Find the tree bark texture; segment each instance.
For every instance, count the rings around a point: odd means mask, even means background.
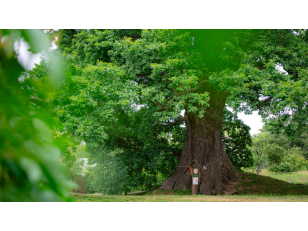
[[[223,190],[227,194],[233,194],[236,192],[232,187],[232,182],[238,182],[239,178],[236,170],[223,149],[222,140],[223,109],[224,109],[226,99],[226,95],[223,91],[207,90],[210,94],[210,104],[202,118],[199,118],[197,113],[185,112],[186,138],[182,154],[178,166],[171,176],[163,182],[161,189],[168,190],[188,190],[191,186],[192,182],[190,174],[188,170],[184,175],[183,173],[187,167],[191,164],[193,160],[197,160],[201,166],[206,166],[207,170],[202,168],[201,178],[199,184],[198,191],[205,195],[217,195],[222,194]],[[197,167],[195,163],[191,166]]]

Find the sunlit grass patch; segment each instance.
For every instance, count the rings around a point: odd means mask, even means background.
[[[289,182],[291,178],[291,182],[291,183],[300,184],[308,184],[308,171],[301,171],[289,173],[276,173],[270,172],[266,170],[262,170],[262,171],[260,174],[260,175],[267,176],[280,180],[287,182]]]
[[[162,190],[157,187],[153,190],[147,192],[143,192],[140,196],[135,194],[139,192],[132,193],[132,195],[113,195],[91,194],[82,194],[72,193],[71,196],[72,200],[76,202],[308,202],[308,185],[296,183],[288,183],[288,179],[289,175],[285,174],[274,174],[264,171],[263,170],[262,175],[257,175],[253,173],[240,172],[241,181],[235,187],[240,195],[219,195],[215,196],[199,195],[191,195],[191,190],[186,191],[178,190]],[[308,176],[308,171],[302,171],[297,173],[293,173],[291,176],[294,181],[304,183]]]
[[[111,195],[89,194],[71,194],[73,201],[78,202],[308,202],[308,195],[287,195],[283,196],[271,195],[246,195],[224,196],[220,196],[190,195],[143,195],[139,196],[119,195]]]

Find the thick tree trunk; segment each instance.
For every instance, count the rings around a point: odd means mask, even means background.
[[[230,183],[240,181],[237,172],[223,149],[222,140],[223,109],[224,109],[226,97],[223,92],[211,90],[210,95],[210,105],[205,112],[204,117],[200,119],[196,113],[185,113],[186,133],[186,138],[184,147],[178,166],[172,175],[163,182],[161,189],[170,190],[188,190],[191,186],[191,177],[188,170],[184,175],[183,172],[193,160],[197,160],[201,166],[206,166],[207,170],[202,168],[202,172],[199,187],[200,192],[205,195],[213,195],[222,194],[223,190],[227,194],[233,194],[236,192]],[[193,166],[197,167],[194,163]]]

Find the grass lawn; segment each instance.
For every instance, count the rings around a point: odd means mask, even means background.
[[[266,170],[262,170],[260,174],[260,175],[267,176],[277,179],[282,181],[289,182],[289,181],[291,177],[291,183],[300,184],[308,184],[308,171],[301,171],[290,173],[273,173]]]
[[[233,186],[239,195],[221,195],[213,196],[201,195],[191,196],[191,190],[186,191],[176,190],[161,190],[157,188],[147,192],[136,192],[131,195],[112,195],[90,194],[78,194],[72,193],[71,196],[72,200],[76,202],[308,202],[308,186],[306,183],[308,176],[308,171],[303,171],[296,173],[292,173],[291,178],[293,183],[289,183],[289,175],[285,174],[275,174],[264,171],[259,176],[253,173],[245,172],[239,172],[241,181]],[[141,195],[135,195],[137,194],[143,194]]]
[[[308,195],[308,184],[292,183],[287,183],[289,182],[273,178],[269,176],[255,175],[257,174],[244,172],[239,172],[239,174],[242,179],[235,187],[240,195],[249,195],[253,194],[272,195]]]
[[[72,200],[76,202],[308,202],[308,195],[288,195],[284,196],[262,195],[244,195],[222,196],[209,196],[199,195],[195,196],[189,195],[143,195],[137,196],[125,195],[112,195],[90,194],[79,194],[73,193],[71,196]]]

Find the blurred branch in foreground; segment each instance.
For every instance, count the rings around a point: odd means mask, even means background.
[[[61,147],[65,146],[67,141],[64,140],[59,133],[58,124],[39,103],[42,95],[46,94],[46,89],[39,89],[34,81],[25,83],[27,76],[23,67],[18,63],[14,49],[14,42],[22,38],[30,44],[31,51],[35,53],[43,51],[48,52],[48,47],[49,37],[42,30],[0,30],[0,130],[0,201],[68,201],[69,193],[68,189],[73,186],[69,179],[65,177],[60,163]],[[56,76],[62,70],[54,67],[52,71]],[[51,63],[55,63],[55,60],[50,60]]]

